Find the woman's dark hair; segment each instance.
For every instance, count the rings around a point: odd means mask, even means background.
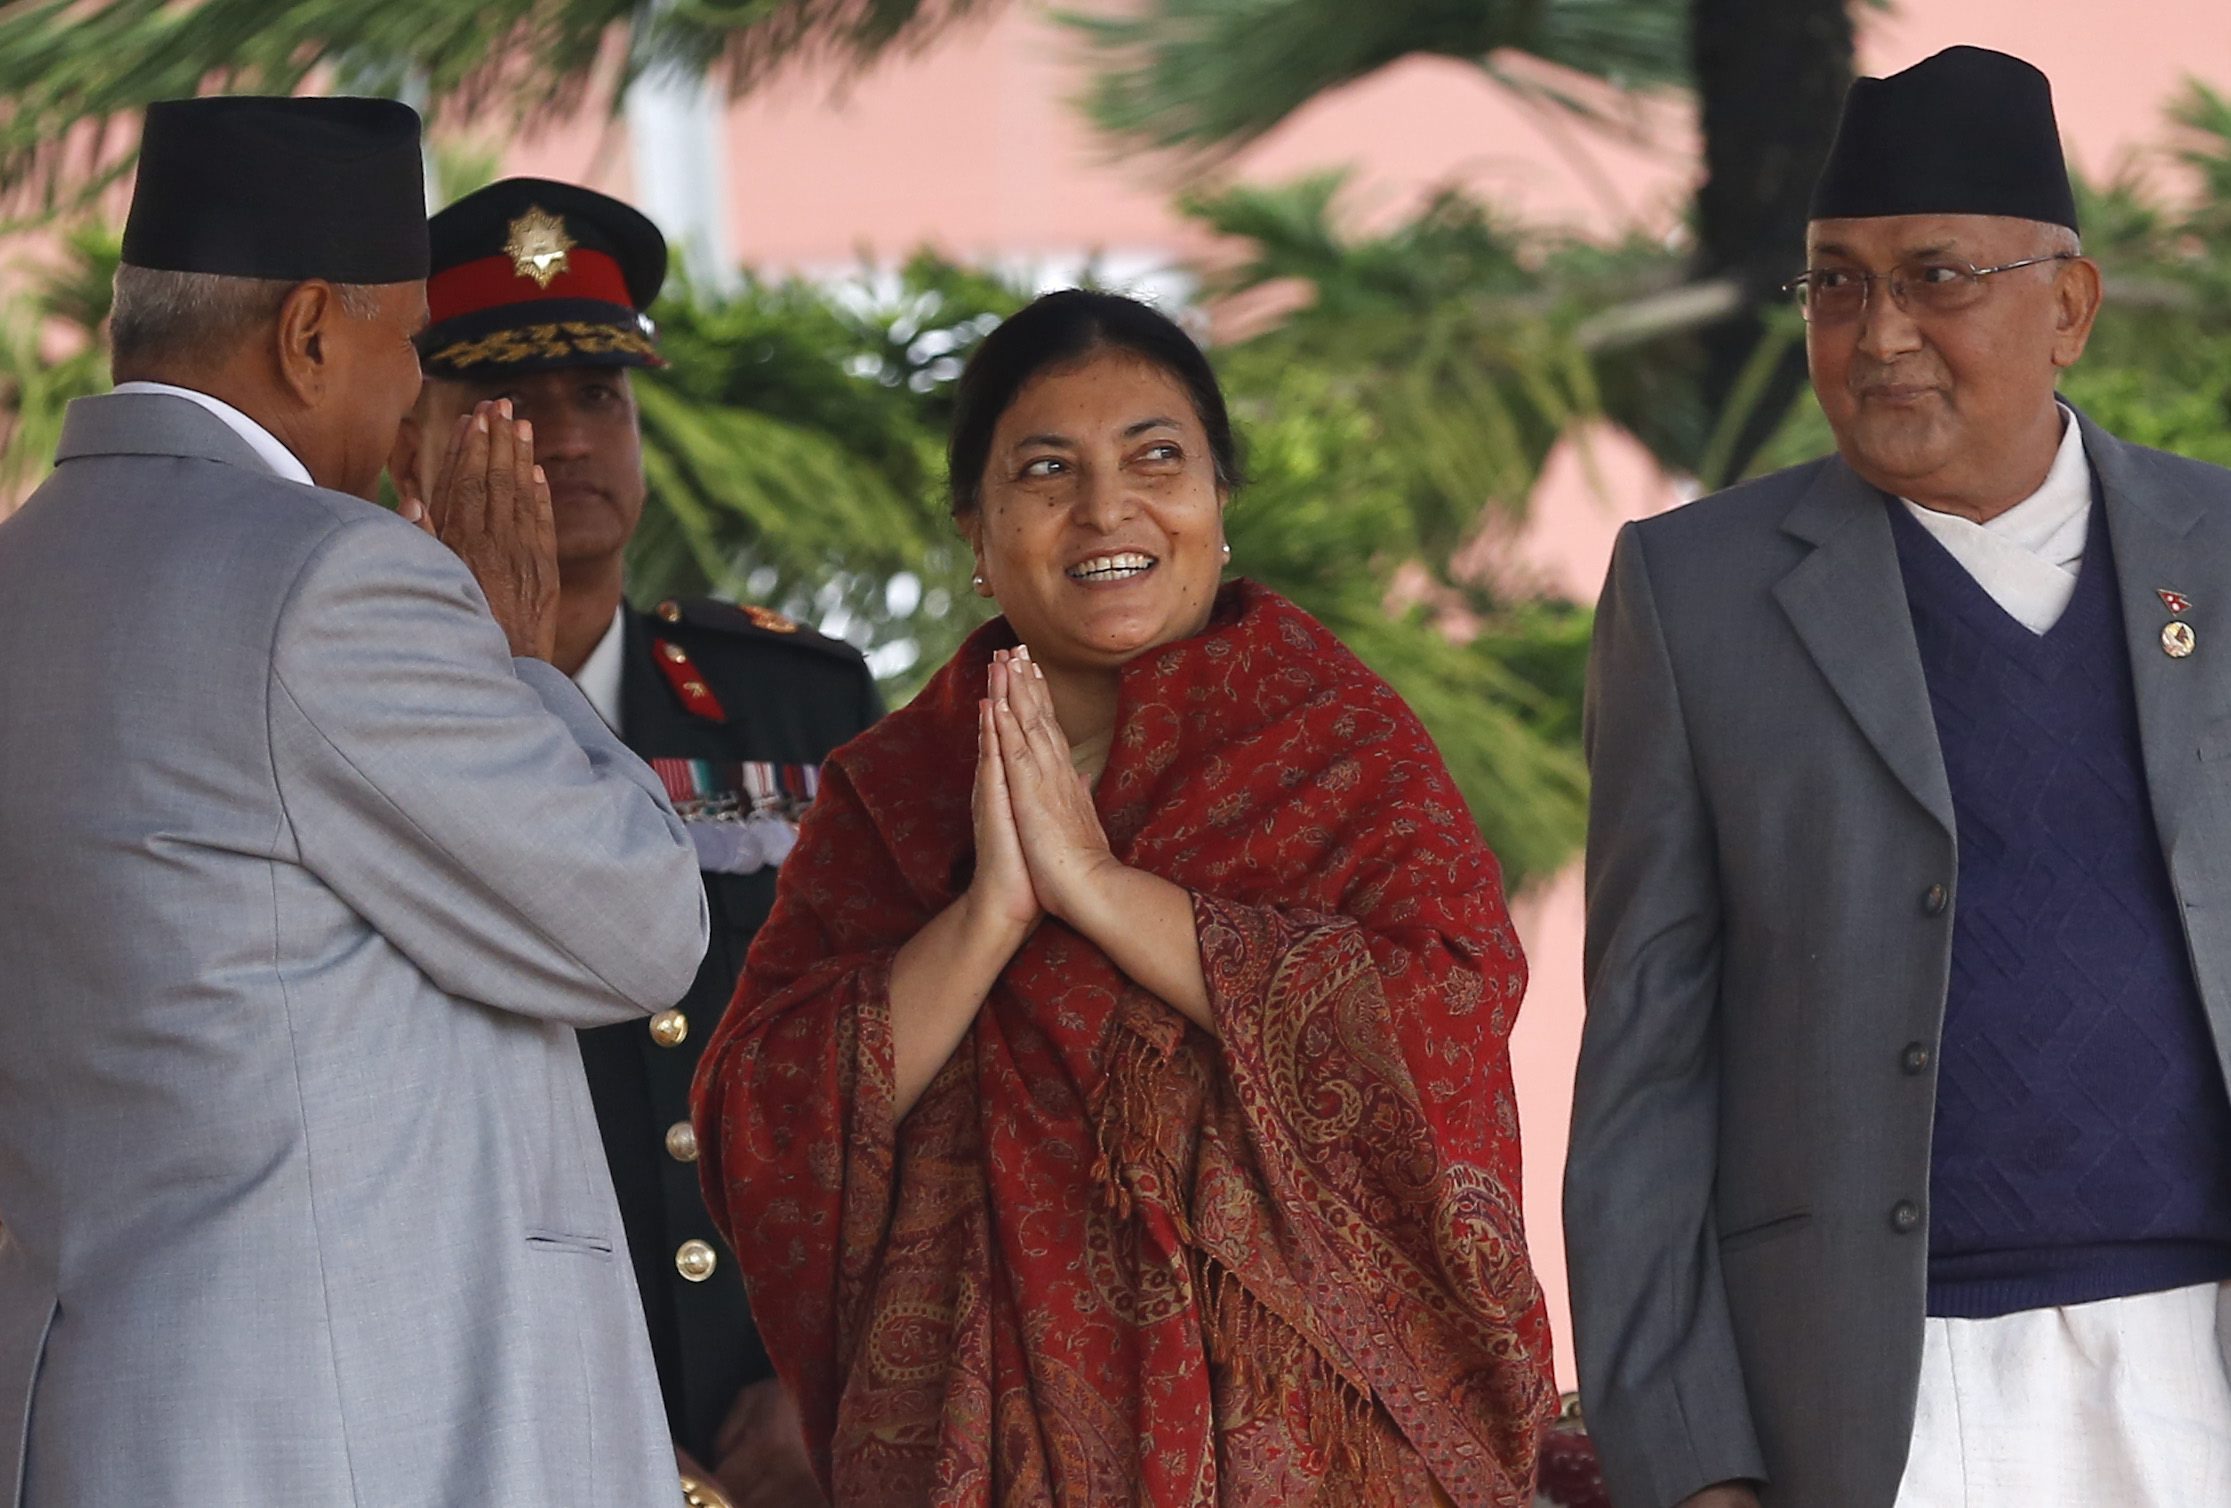
[[[1042,296],[995,328],[972,355],[957,385],[947,462],[952,510],[957,518],[974,513],[981,503],[982,480],[996,426],[1019,392],[1042,371],[1076,362],[1100,350],[1126,351],[1164,370],[1186,389],[1207,437],[1218,483],[1230,491],[1240,484],[1240,472],[1232,426],[1217,379],[1205,355],[1181,327],[1151,306],[1123,295],[1070,288]]]

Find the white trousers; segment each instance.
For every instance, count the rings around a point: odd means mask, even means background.
[[[1915,1433],[1896,1508],[2191,1508],[2231,1504],[2231,1284],[2210,1284],[2068,1307],[2034,1310],[1983,1320],[1927,1318]]]

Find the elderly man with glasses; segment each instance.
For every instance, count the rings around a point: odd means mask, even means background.
[[[2231,635],[2231,473],[2119,442],[2056,398],[2056,378],[2082,354],[2102,297],[2098,269],[2082,256],[2047,80],[2016,58],[1964,47],[1854,88],[1814,204],[1799,298],[1814,384],[1838,453],[1626,528],[1600,605],[1586,731],[1595,787],[1588,861],[1588,1003],[1565,1195],[1582,1394],[1619,1507],[2159,1508],[2231,1501],[2231,1394],[2224,1335],[2231,1243]]]

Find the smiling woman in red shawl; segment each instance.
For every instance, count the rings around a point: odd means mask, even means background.
[[[809,1449],[840,1508],[1151,1505],[1168,1508],[1526,1504],[1551,1390],[1544,1306],[1522,1242],[1518,1131],[1506,1046],[1526,975],[1492,858],[1426,734],[1398,697],[1298,608],[1243,580],[1219,587],[1233,468],[1230,422],[1206,360],[1173,323],[1126,298],[1072,291],[1044,297],[991,334],[962,379],[951,458],[956,513],[976,552],[977,587],[1002,607],[911,704],[835,754],[696,1087],[705,1192],[741,1257],[766,1346],[799,1403]]]

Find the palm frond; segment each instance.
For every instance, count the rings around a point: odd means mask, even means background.
[[[618,86],[652,68],[703,74],[720,67],[738,90],[759,85],[786,64],[824,63],[855,71],[890,50],[920,46],[958,21],[991,10],[999,0],[693,0],[645,4],[638,0],[377,0],[18,0],[0,12],[0,187],[11,192],[18,215],[72,206],[120,169],[117,123],[154,100],[217,91],[289,94],[320,80],[345,92],[415,95],[435,117],[492,114],[521,119],[574,109],[594,94],[618,101]]]
[[[1487,65],[1501,52],[1519,52],[1628,89],[1681,82],[1685,77],[1687,5],[1681,0],[1450,0],[1408,5],[1359,5],[1350,0],[1152,0],[1136,14],[1064,13],[1061,19],[1083,39],[1096,67],[1083,104],[1100,128],[1139,145],[1202,157],[1230,151],[1264,134],[1316,97],[1410,54],[1441,55]]]
[[[21,272],[27,291],[0,311],[0,513],[34,487],[50,466],[68,402],[108,389],[108,361],[103,336],[111,302],[111,282],[121,250],[118,232],[98,224],[78,224],[65,229],[55,261]]]
[[[2200,190],[2199,207],[2192,218],[2192,230],[2203,235],[2218,235],[2231,230],[2231,98],[2200,80],[2189,78],[2182,93],[2172,100],[2166,112],[2181,138],[2175,157],[2198,177]]]
[[[965,586],[970,564],[946,511],[941,456],[953,382],[974,343],[1028,298],[1026,289],[923,253],[890,278],[868,274],[831,284],[745,278],[737,294],[714,300],[681,287],[656,310],[670,367],[639,384],[651,499],[629,555],[630,585],[639,597],[706,591],[775,605],[867,649],[895,699],[911,692],[984,614]]]
[[[1433,737],[1486,840],[1502,864],[1506,887],[1513,891],[1563,870],[1577,852],[1586,824],[1587,774],[1575,724],[1592,618],[1586,611],[1567,607],[1514,616],[1468,642],[1455,642],[1429,622],[1366,611],[1330,613],[1323,619],[1352,651],[1400,692]],[[1528,678],[1525,666],[1556,672],[1544,681]]]
[[[1389,614],[1389,590],[1401,569],[1447,558],[1437,482],[1423,474],[1421,443],[1388,423],[1390,409],[1337,361],[1303,358],[1275,332],[1214,354],[1244,440],[1249,480],[1226,517],[1235,569],[1294,600],[1315,615],[1403,695],[1430,730],[1513,884],[1554,872],[1575,852],[1585,819],[1585,773],[1578,746],[1579,687],[1587,640],[1587,614],[1554,605],[1507,606],[1482,602],[1477,634],[1461,640],[1421,613]],[[1477,477],[1467,479],[1466,527],[1478,517]]]
[[[1308,300],[1279,325],[1226,356],[1245,387],[1252,368],[1289,409],[1322,416],[1327,401],[1352,404],[1375,425],[1377,441],[1403,456],[1407,489],[1400,538],[1426,560],[1448,560],[1490,505],[1520,509],[1559,434],[1599,407],[1592,373],[1572,334],[1575,322],[1528,260],[1550,254],[1549,244],[1505,227],[1479,206],[1454,195],[1441,195],[1412,220],[1378,236],[1351,237],[1336,226],[1340,177],[1327,174],[1280,187],[1246,187],[1187,199],[1187,210],[1221,235],[1246,241],[1243,257],[1206,281],[1212,296],[1283,284],[1302,284]],[[1280,371],[1319,374],[1322,393],[1295,392]]]
[[[675,62],[695,72],[725,62],[736,89],[748,89],[790,68],[821,66],[852,74],[889,54],[917,52],[955,25],[988,16],[1003,0],[690,0],[672,5],[650,39],[648,57],[655,62]]]

